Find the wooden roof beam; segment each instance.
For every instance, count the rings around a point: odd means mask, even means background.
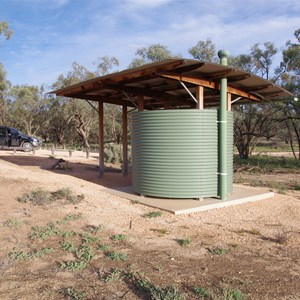
[[[175,73],[171,72],[164,72],[166,73],[162,73],[156,74],[161,77],[190,83],[212,89],[216,90],[220,90],[220,84],[210,80],[202,79],[193,76],[179,75]],[[227,88],[227,92],[242,97],[246,98],[253,101],[258,101],[259,103],[262,99],[258,96],[255,96],[247,92],[228,86]]]
[[[126,105],[132,107],[136,107],[133,103],[127,100],[117,99],[110,97],[101,97],[93,95],[83,95],[81,96],[77,94],[73,95],[74,94],[66,94],[65,97],[82,99],[84,100],[88,100],[100,102],[113,104],[120,105]]]

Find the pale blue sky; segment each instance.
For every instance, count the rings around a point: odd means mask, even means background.
[[[300,0],[294,0],[146,0],[0,0],[0,21],[7,20],[14,32],[13,38],[8,41],[0,39],[0,61],[4,66],[7,72],[7,78],[14,84],[46,85],[46,87],[54,83],[60,74],[66,74],[71,68],[71,64],[76,61],[93,71],[95,68],[93,64],[98,58],[106,55],[118,57],[120,64],[118,70],[126,69],[133,58],[137,48],[157,43],[166,45],[172,53],[180,53],[183,57],[192,58],[187,51],[199,41],[209,38],[215,43],[218,49],[227,49],[233,55],[244,53],[249,53],[250,48],[254,43],[273,42],[280,49],[284,46],[286,41],[294,38],[293,34],[296,29],[300,28]]]

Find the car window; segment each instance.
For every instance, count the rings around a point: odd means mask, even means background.
[[[4,128],[0,128],[0,135],[1,137],[5,137],[6,135],[6,129]]]
[[[19,135],[19,132],[16,130],[12,128],[11,127],[11,132],[12,136],[14,136],[15,137]]]

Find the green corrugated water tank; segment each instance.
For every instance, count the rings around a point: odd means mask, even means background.
[[[204,110],[192,109],[162,110],[134,112],[132,118],[132,150],[133,184],[134,191],[143,195],[167,198],[193,198],[214,197],[218,196],[218,139],[217,110],[209,109]],[[229,188],[230,192],[232,188],[232,175],[230,176]],[[232,164],[232,157],[228,164]],[[230,150],[232,156],[232,144]],[[228,143],[231,144],[232,138]]]

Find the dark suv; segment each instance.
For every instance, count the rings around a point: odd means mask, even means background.
[[[41,145],[41,143],[37,138],[26,135],[14,128],[5,126],[0,126],[0,148],[5,148],[9,147],[14,148],[20,148],[24,151],[27,152],[32,151],[33,148]]]

